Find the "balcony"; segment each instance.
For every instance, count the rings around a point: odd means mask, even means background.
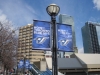
[[[27,58],[29,59],[29,56],[24,57]]]
[[[31,30],[29,26],[27,29],[27,31],[30,31]]]
[[[34,52],[30,52],[30,55],[44,55],[44,53],[40,53]]]
[[[30,48],[28,44],[27,43],[26,49],[29,49]]]
[[[29,47],[30,44],[28,43],[24,44],[27,45],[26,48]]]
[[[27,37],[31,36],[29,35],[31,34],[26,34]]]
[[[44,59],[44,56],[30,56],[30,58],[40,59]]]
[[[25,44],[25,40],[23,40],[22,43]]]
[[[33,30],[31,30],[31,33],[33,33]]]
[[[29,52],[27,53],[24,54],[28,56],[29,56]]]
[[[35,62],[40,61],[40,59],[30,59],[30,62],[33,62],[31,63]]]
[[[30,33],[26,35],[29,37],[32,37],[32,34]]]
[[[22,38],[22,35],[19,35],[19,38]]]
[[[31,39],[34,37],[31,35],[30,38]]]
[[[33,30],[33,26],[31,26],[31,30]]]
[[[30,45],[32,45],[32,42],[30,42]]]
[[[27,50],[24,52],[28,53],[31,51]]]
[[[30,34],[30,31],[27,31],[27,34]]]
[[[20,31],[19,36],[22,36],[22,32],[21,33]]]
[[[33,35],[33,31],[30,35],[32,36]]]
[[[27,36],[25,35],[21,36],[24,38]]]
[[[22,50],[20,49],[22,48],[18,48],[18,51]]]
[[[25,47],[20,48],[23,50],[25,50]]]
[[[19,53],[21,53],[21,50],[16,51]]]
[[[25,50],[20,51],[24,53],[25,53]]]
[[[32,48],[32,46],[29,47]]]
[[[30,37],[26,37],[26,39],[30,39]]]
[[[31,52],[43,53],[44,53],[44,51],[36,50],[31,50]]]
[[[27,32],[23,32],[23,35],[27,34],[25,33]]]
[[[26,29],[23,29],[23,31],[26,31]]]
[[[20,57],[17,57],[17,60],[20,60]]]
[[[25,40],[25,38],[21,39],[24,40]]]
[[[31,42],[29,41],[31,40],[26,40],[27,43]]]
[[[22,33],[22,29],[21,30],[20,28],[19,33]]]

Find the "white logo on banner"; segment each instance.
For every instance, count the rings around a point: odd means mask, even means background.
[[[48,39],[50,38],[48,37],[38,37],[33,40],[36,40],[37,45],[38,44],[42,44]]]
[[[59,40],[59,41],[61,45],[61,46],[65,46],[71,41],[69,40],[65,39],[67,40]]]

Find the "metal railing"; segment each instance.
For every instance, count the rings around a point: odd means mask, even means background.
[[[40,75],[41,71],[39,70],[40,69],[35,66],[37,65],[32,64],[32,66],[30,70],[30,72],[34,75]]]

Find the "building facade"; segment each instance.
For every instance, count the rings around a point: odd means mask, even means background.
[[[44,55],[44,51],[32,50],[32,43],[33,29],[33,24],[29,24],[25,26],[20,28],[19,31],[19,38],[18,51],[18,59],[17,57],[19,63],[19,59],[20,60],[24,58],[30,60],[31,64],[34,64],[32,63],[37,62],[41,60],[44,60],[45,56]]]
[[[74,26],[74,21],[73,17],[65,14],[60,14],[59,17],[59,23],[72,25],[72,31],[73,43],[73,49],[75,53],[79,53],[78,52],[76,45],[75,33]],[[66,54],[70,54],[69,55],[73,53],[74,52],[65,52],[65,56],[66,58],[67,55]],[[63,57],[63,52],[60,52],[61,57]]]
[[[86,25],[81,28],[82,32],[83,44],[84,49],[84,53],[100,53],[100,25],[97,23],[90,22],[86,22],[85,24]]]

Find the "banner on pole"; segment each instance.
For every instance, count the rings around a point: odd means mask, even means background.
[[[73,51],[73,47],[72,36],[72,29],[71,25],[63,24],[57,24],[57,47],[59,51],[63,51],[68,52]]]
[[[18,68],[23,68],[24,60],[20,60],[18,66]]]
[[[50,22],[43,21],[39,21],[35,20],[34,23],[33,30],[33,34],[32,45],[32,49],[33,49],[37,50],[35,49],[42,50],[50,50],[51,48],[51,29],[50,25],[51,27]]]
[[[28,69],[30,65],[30,61],[29,60],[25,60],[25,66],[24,64],[25,68],[27,68]]]
[[[52,45],[51,41],[52,42],[51,38],[52,40],[51,33],[51,26],[50,22],[42,21],[34,20],[33,33],[32,45],[32,49],[34,50],[38,49],[36,50],[51,50],[51,43]],[[64,51],[68,52],[73,51],[73,47],[72,36],[72,26],[67,24],[63,24],[57,23],[56,26],[57,32],[54,33],[58,34],[54,36],[56,36],[57,44],[57,50],[60,51]]]

